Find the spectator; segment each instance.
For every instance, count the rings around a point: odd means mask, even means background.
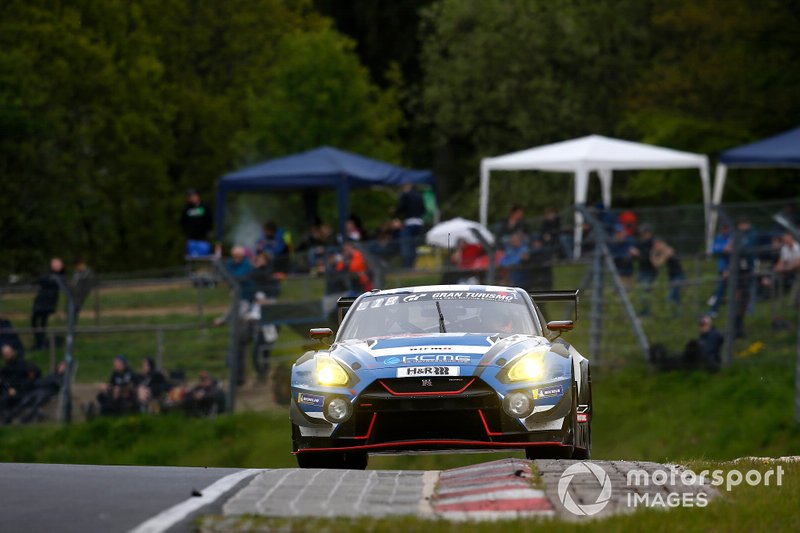
[[[384,224],[379,230],[375,240],[368,242],[369,252],[374,256],[385,262],[391,260],[398,252],[397,242],[394,240],[392,231],[390,225]]]
[[[249,318],[254,306],[256,284],[253,275],[253,266],[246,258],[246,253],[243,246],[234,246],[231,251],[231,259],[227,261],[225,266],[240,286],[240,298],[239,303],[234,312],[238,312],[236,323],[237,350],[235,355],[237,363],[237,383],[242,386],[245,382],[245,350],[252,337],[251,324]],[[220,326],[231,321],[233,309],[229,307],[224,315],[214,320],[214,326]],[[228,360],[228,365],[233,365],[232,361]],[[261,251],[259,255],[268,253]]]
[[[28,377],[28,368],[25,362],[17,353],[11,345],[6,344],[0,347],[0,353],[4,361],[4,365],[0,372],[0,415],[2,415],[4,422],[8,423],[7,418],[21,402],[29,386]]]
[[[136,378],[133,372],[130,368],[127,359],[122,355],[117,355],[113,361],[113,369],[108,382],[102,386],[97,396],[97,401],[99,405],[101,415],[119,414],[135,412],[137,407],[136,398],[134,392]]]
[[[654,239],[653,228],[648,224],[642,224],[639,230],[639,239],[636,245],[632,250],[632,255],[638,259],[638,271],[639,281],[641,285],[640,302],[641,307],[640,312],[641,316],[650,316],[650,297],[657,274],[657,270],[651,259],[651,255]]]
[[[166,377],[157,367],[154,359],[147,357],[142,360],[142,368],[141,373],[137,378],[137,401],[142,411],[151,410],[158,411],[160,401],[171,388],[171,384]]]
[[[251,277],[253,266],[246,256],[246,251],[244,247],[240,245],[235,245],[231,250],[231,257],[225,264],[225,268],[232,276],[240,286],[240,298],[248,302],[252,302],[254,296],[255,290],[254,284]]]
[[[345,226],[345,240],[356,241],[356,242],[366,240],[366,233],[362,225],[361,218],[354,214],[351,214],[346,221]]]
[[[612,238],[608,244],[608,248],[622,282],[626,289],[630,289],[633,285],[634,267],[634,255],[635,241],[633,237],[628,235],[626,227],[621,224],[617,224]]]
[[[225,397],[223,392],[216,381],[210,375],[206,370],[200,373],[200,383],[187,392],[183,400],[183,408],[187,414],[197,416],[209,416],[215,414],[224,410]]]
[[[695,367],[702,366],[710,370],[715,370],[719,368],[721,361],[721,349],[724,343],[724,336],[713,326],[711,317],[707,316],[703,316],[699,321],[699,337],[695,340],[689,341],[684,352],[684,358],[686,362]]]
[[[274,299],[278,297],[279,291],[279,280],[274,270],[271,258],[266,252],[260,252],[253,259],[253,268],[249,275],[249,280],[253,285],[254,295],[261,291],[268,299]]]
[[[547,207],[544,211],[544,215],[540,231],[541,240],[544,247],[556,251],[563,248],[560,216],[554,207]]]
[[[202,202],[198,192],[194,189],[190,189],[187,193],[187,201],[182,212],[180,223],[186,239],[186,255],[192,257],[207,256],[212,254],[211,245],[209,241],[209,235],[213,227],[213,217],[211,209]]]
[[[24,346],[18,334],[14,328],[10,320],[4,316],[0,316],[0,348],[4,345],[10,345],[20,357],[24,357]]]
[[[524,219],[525,215],[524,209],[521,205],[515,204],[512,207],[509,213],[508,219],[503,223],[498,231],[498,238],[502,243],[507,245],[510,241],[513,234],[521,231],[526,238],[530,233],[528,226]]]
[[[93,271],[88,266],[85,260],[81,259],[77,259],[74,263],[74,271],[70,285],[75,307],[75,319],[77,320],[81,310],[95,283],[95,279]]]
[[[342,254],[334,257],[333,264],[333,271],[340,273],[348,273],[347,280],[348,292],[359,294],[366,292],[372,289],[372,284],[367,271],[367,265],[364,257],[361,251],[350,241],[344,241]]]
[[[712,372],[718,370],[721,362],[721,350],[725,339],[719,331],[715,329],[710,316],[702,316],[699,321],[699,333],[698,337],[690,340],[686,345],[681,355],[677,357],[670,357],[662,344],[652,345],[649,355],[649,362],[661,370],[687,370],[704,369]]]
[[[530,272],[529,268],[530,254],[530,248],[524,241],[524,236],[522,232],[518,231],[511,236],[509,244],[504,249],[503,256],[499,265],[508,269],[507,275],[510,285],[516,287],[520,287],[527,290],[530,284]]]
[[[395,227],[399,230],[402,264],[403,268],[412,268],[416,260],[416,248],[418,238],[422,232],[425,212],[425,204],[422,194],[416,190],[414,184],[408,183],[403,185],[403,190],[395,210]]]
[[[738,268],[738,282],[736,288],[734,305],[736,306],[735,323],[736,339],[745,337],[744,320],[756,280],[755,275],[755,252],[758,236],[749,219],[741,216],[737,221],[737,229],[739,233],[740,247],[738,265],[731,265],[732,268]]]
[[[451,265],[455,267],[456,271],[445,275],[444,283],[454,282],[458,284],[470,284],[479,283],[479,279],[477,271],[479,264],[486,254],[482,246],[478,244],[470,244],[464,239],[458,239],[455,250],[449,259]]]
[[[55,257],[50,260],[50,272],[38,279],[36,283],[39,288],[34,300],[31,321],[31,325],[34,330],[34,337],[35,341],[32,350],[38,350],[46,348],[45,336],[45,332],[50,315],[56,311],[58,303],[60,288],[58,277],[63,280],[64,272],[64,268],[63,263],[60,258]]]
[[[787,231],[781,237],[782,244],[779,254],[779,258],[774,267],[774,271],[782,277],[781,281],[786,285],[791,287],[790,298],[793,302],[797,292],[798,280],[797,272],[800,271],[800,246],[791,233]]]
[[[679,259],[678,259],[674,249],[667,244],[663,239],[658,238],[654,240],[651,252],[651,261],[656,268],[666,265],[669,286],[668,293],[668,302],[671,303],[673,316],[677,316],[681,314],[680,302],[681,298],[681,288],[685,283],[686,277]]]
[[[531,241],[530,256],[532,278],[531,279],[531,289],[540,290],[551,290],[553,287],[553,265],[552,263],[554,252],[552,248],[545,246],[543,240],[538,236],[534,235]]]
[[[255,245],[255,249],[256,253],[265,252],[269,254],[274,262],[276,270],[283,271],[288,270],[288,258],[289,248],[288,241],[289,237],[283,228],[278,227],[273,221],[269,221],[264,224],[264,232]]]
[[[712,244],[712,254],[717,260],[717,281],[714,293],[709,299],[708,303],[709,307],[709,314],[712,318],[717,316],[719,307],[726,291],[729,272],[729,262],[732,243],[731,239],[730,228],[727,224],[722,224]]]
[[[64,377],[66,372],[66,363],[62,361],[57,366],[56,371],[45,377],[38,376],[34,378],[31,389],[24,397],[11,415],[11,420],[18,417],[21,423],[27,423],[41,420],[42,416],[39,410],[54,397],[58,394],[63,384]],[[36,366],[35,368],[29,368],[29,379],[32,371],[34,376],[41,373]]]
[[[618,223],[622,225],[625,233],[627,237],[635,238],[637,234],[637,227],[638,219],[636,215],[633,211],[628,210],[621,212],[618,218]]]
[[[335,244],[335,240],[333,236],[333,232],[329,224],[323,222],[319,217],[315,217],[304,242],[303,246],[307,248],[309,269],[312,273],[318,273],[325,270],[325,258],[331,246]]]

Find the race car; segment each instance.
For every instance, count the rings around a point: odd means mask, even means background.
[[[339,300],[340,327],[331,345],[302,355],[292,366],[290,415],[294,450],[300,468],[366,468],[369,454],[468,451],[524,450],[528,458],[551,457],[585,459],[591,455],[592,394],[589,361],[559,335],[572,329],[577,318],[578,291],[527,292],[516,287],[441,285],[378,290]],[[545,322],[539,303],[564,300],[574,305],[573,319]],[[311,334],[321,339],[334,337],[330,328],[314,328]]]

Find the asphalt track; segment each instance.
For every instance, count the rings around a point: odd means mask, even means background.
[[[39,464],[0,464],[0,532],[122,532],[129,531],[165,509],[191,498],[193,489],[199,491],[239,469],[65,465]]]
[[[655,497],[677,492],[707,499],[715,496],[714,488],[702,482],[686,484],[680,476],[656,485],[632,485],[626,482],[631,471],[645,471],[651,474],[681,467],[634,461],[588,461],[503,459],[444,471],[360,471],[304,469],[238,469],[14,464],[0,464],[0,533],[21,531],[114,532],[154,533],[190,531],[194,518],[203,515],[213,516],[215,531],[235,531],[237,517],[253,515],[302,519],[309,517],[384,517],[401,515],[450,520],[493,520],[555,516],[572,519],[631,512],[631,496]],[[537,471],[541,477],[538,485],[530,484]]]

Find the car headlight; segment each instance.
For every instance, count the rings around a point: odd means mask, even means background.
[[[325,386],[345,386],[349,381],[349,377],[347,373],[341,365],[337,361],[330,357],[316,357],[316,379],[319,384]]]
[[[510,368],[507,374],[507,379],[512,382],[527,381],[537,380],[543,377],[545,372],[544,356],[545,352],[532,352],[525,355],[518,359]]]

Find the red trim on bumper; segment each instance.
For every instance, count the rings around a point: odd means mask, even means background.
[[[502,435],[502,432],[493,432],[489,430],[488,424],[483,413],[481,409],[478,409],[478,413],[480,417],[486,432],[488,436],[497,436]]]
[[[561,447],[568,446],[560,442],[494,442],[463,440],[435,440],[419,440],[388,442],[351,446],[319,448],[306,448],[300,449],[292,453],[295,455],[302,452],[348,451],[359,451],[374,450],[386,448],[402,448],[420,446],[453,446],[465,448],[481,447],[486,448],[522,448],[538,446],[557,446]]]
[[[476,378],[472,378],[464,387],[459,390],[455,391],[435,392],[396,392],[389,388],[381,379],[379,382],[388,392],[395,396],[430,396],[453,395],[459,394],[463,392],[474,382]]]
[[[352,438],[359,439],[368,439],[370,436],[374,426],[376,420],[377,414],[378,413],[373,413],[373,416],[370,423],[366,434],[362,436],[356,436]]]

